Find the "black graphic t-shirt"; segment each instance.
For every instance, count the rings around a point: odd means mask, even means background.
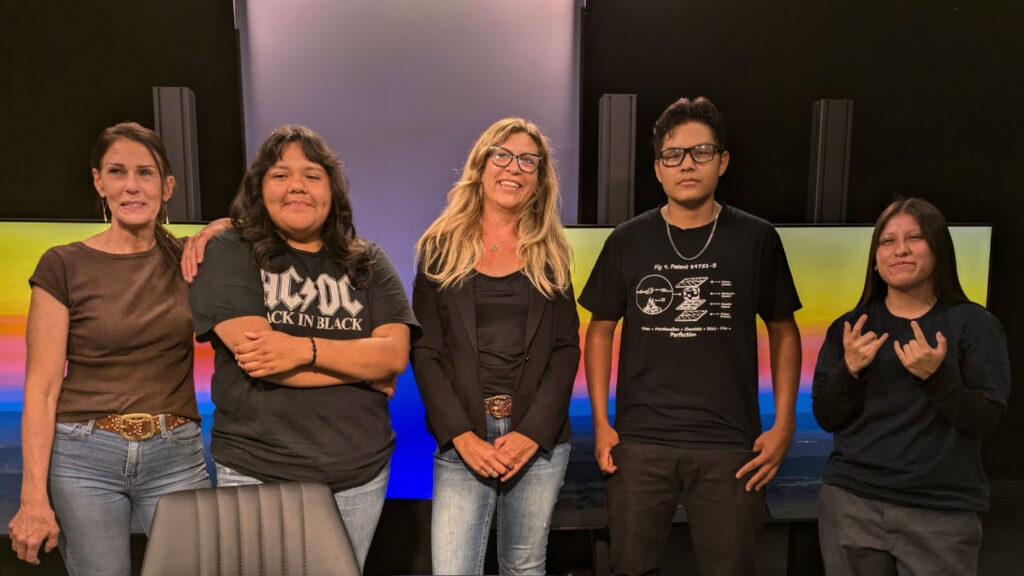
[[[290,249],[280,257],[280,272],[262,271],[252,263],[250,248],[233,229],[211,240],[190,297],[197,339],[211,341],[216,356],[211,388],[215,408],[211,450],[217,462],[265,481],[314,481],[328,484],[335,490],[351,488],[373,479],[388,461],[394,442],[385,395],[366,384],[350,384],[319,388],[291,388],[247,376],[236,364],[233,354],[217,336],[213,328],[223,321],[246,316],[265,316],[273,328],[291,335],[343,340],[369,337],[376,327],[393,322],[417,326],[402,285],[387,255],[375,244],[367,242],[367,251],[375,263],[371,287],[359,291],[323,252],[311,253]]]
[[[713,230],[713,224],[685,231],[671,226],[673,250],[660,209],[650,210],[617,227],[607,240],[578,302],[592,313],[594,320],[623,320],[617,382],[615,427],[621,438],[686,447],[721,446],[750,446],[761,430],[758,397],[756,315],[767,321],[790,315],[801,306],[779,236],[771,224],[735,208],[723,205],[713,237],[700,257],[687,261],[679,256],[693,257],[701,252]]]

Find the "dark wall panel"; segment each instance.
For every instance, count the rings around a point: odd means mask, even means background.
[[[638,142],[636,176],[636,208],[638,212],[663,202],[664,195],[654,176],[649,131],[660,111],[679,96],[709,96],[728,118],[731,163],[719,189],[719,198],[777,223],[802,222],[806,215],[811,103],[822,98],[852,98],[855,102],[847,217],[850,222],[872,222],[894,195],[917,195],[933,201],[952,222],[995,224],[990,309],[1002,320],[1018,372],[1024,370],[1024,310],[1015,294],[1024,281],[1019,265],[1024,248],[1024,229],[1018,222],[1024,176],[1024,107],[1019,103],[1024,79],[1024,5],[1018,2],[906,1],[825,2],[806,0],[785,3],[757,0],[712,2],[688,0],[588,0],[583,27],[580,222],[593,222],[596,212],[598,100],[603,93],[638,93]],[[986,442],[987,465],[993,474],[1024,477],[1015,440],[1024,436],[1024,394],[1016,392],[1002,426]]]
[[[110,124],[129,119],[153,128],[151,86],[188,86],[196,93],[199,159],[204,218],[224,215],[245,165],[236,37],[230,0],[204,0],[156,1],[105,0],[94,2],[4,2],[0,4],[0,117],[4,138],[0,139],[0,154],[7,166],[0,187],[4,192],[0,218],[99,218],[99,212],[89,170],[89,154],[99,132]]]

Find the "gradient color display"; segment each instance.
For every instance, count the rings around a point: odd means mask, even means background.
[[[797,413],[810,413],[810,385],[817,354],[829,323],[857,303],[863,283],[871,232],[870,226],[780,227],[779,230],[804,308],[796,314],[803,342],[803,363]],[[81,240],[106,228],[103,223],[0,222],[0,265],[4,271],[0,278],[0,417],[6,416],[0,436],[0,447],[14,447],[19,443],[15,421],[22,407],[25,357],[24,335],[30,296],[28,280],[44,250],[52,246]],[[391,415],[397,438],[388,497],[429,498],[431,491],[431,469],[434,444],[424,425],[424,410],[410,370],[399,379],[398,391],[390,404]],[[987,300],[991,227],[953,227],[961,281],[969,299],[984,305]],[[573,280],[577,293],[581,290],[611,228],[572,228],[567,230],[574,249]],[[214,356],[208,344],[197,345],[195,374],[197,395],[203,416],[213,413],[209,392]],[[762,413],[769,419],[774,414],[766,333],[759,321],[759,370]],[[590,412],[582,364],[576,377],[570,409],[574,430],[586,436]],[[174,225],[171,231],[181,236],[194,232],[199,226]],[[581,344],[591,315],[580,307]],[[813,426],[813,417],[798,418],[798,427]],[[412,263],[396,262],[397,267],[412,269]],[[204,418],[204,429],[208,432],[212,418]]]
[[[809,413],[811,380],[818,353],[829,325],[839,316],[853,308],[859,299],[863,287],[872,230],[872,226],[840,226],[794,227],[777,226],[803,307],[795,316],[801,332],[803,359],[797,411]],[[983,305],[987,303],[991,229],[987,226],[954,226],[951,231],[957,255],[957,267],[963,288],[970,300]],[[578,294],[585,283],[609,232],[610,228],[575,228],[568,230],[574,250],[573,282]],[[761,395],[761,410],[763,414],[773,414],[767,333],[763,323],[758,319],[759,388]],[[574,415],[590,414],[585,378],[581,367],[576,379],[570,411]],[[578,305],[581,324],[581,345],[590,319],[590,313]],[[612,397],[617,373],[619,330],[617,330],[612,373]]]

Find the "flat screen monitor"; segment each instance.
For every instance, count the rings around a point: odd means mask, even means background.
[[[797,428],[791,450],[772,486],[776,499],[820,482],[820,474],[831,448],[831,437],[818,428],[811,412],[810,387],[816,358],[829,323],[856,304],[863,284],[871,232],[871,226],[779,226],[779,230],[803,306],[795,315],[801,331],[803,361],[797,407]],[[103,223],[49,222],[0,222],[0,349],[0,525],[3,529],[17,508],[21,477],[20,418],[23,400],[25,353],[24,336],[30,292],[27,281],[42,253],[50,246],[81,240],[104,229]],[[431,494],[433,442],[424,425],[424,409],[410,370],[400,378],[397,393],[390,403],[392,423],[397,435],[388,495],[394,498],[429,498]],[[591,415],[582,364],[576,376],[570,408],[574,448],[563,494],[568,502],[583,507],[593,503],[595,487],[599,489],[600,475],[593,460]],[[990,226],[952,226],[960,278],[969,299],[984,305],[987,300],[991,230]],[[578,292],[583,287],[611,227],[575,227],[567,230],[574,250],[573,282]],[[214,357],[208,344],[196,344],[196,389],[207,443],[213,410],[209,389]],[[759,321],[759,389],[763,426],[770,426],[774,419],[766,331]],[[579,308],[582,341],[591,315]],[[198,226],[171,226],[174,233],[187,236]],[[412,270],[412,262],[395,262],[398,269]]]

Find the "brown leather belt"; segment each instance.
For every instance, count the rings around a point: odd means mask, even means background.
[[[512,399],[510,395],[499,395],[490,397],[484,399],[484,404],[485,412],[497,419],[507,418],[511,415],[512,405]]]
[[[191,422],[190,419],[172,414],[160,414],[133,413],[124,415],[112,414],[95,420],[94,428],[118,434],[125,440],[140,441],[148,439],[165,430],[172,430]],[[163,416],[164,425],[162,428],[160,416]]]

